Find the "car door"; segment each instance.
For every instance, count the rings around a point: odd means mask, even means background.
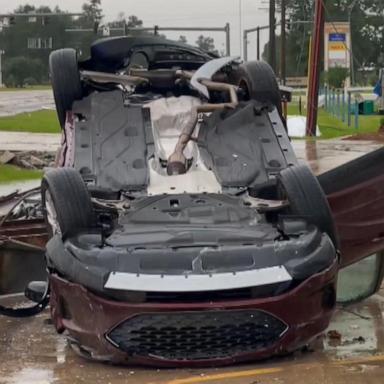
[[[327,196],[334,218],[338,234],[340,250],[339,299],[342,302],[352,302],[369,296],[379,289],[383,278],[384,262],[384,147],[318,176],[319,181]]]

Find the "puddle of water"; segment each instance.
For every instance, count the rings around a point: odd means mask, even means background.
[[[55,381],[53,371],[48,369],[38,368],[24,368],[16,372],[1,382],[8,384],[50,384]]]
[[[315,174],[320,174],[348,162],[374,150],[382,146],[381,144],[368,141],[361,141],[357,142],[345,140],[294,140],[292,144],[299,161],[306,161]]]

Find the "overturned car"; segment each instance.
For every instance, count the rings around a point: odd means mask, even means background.
[[[304,346],[327,327],[336,304],[336,282],[339,268],[383,249],[383,218],[376,209],[384,205],[381,170],[371,164],[381,162],[384,154],[380,151],[316,178],[307,166],[298,163],[290,143],[281,109],[280,92],[273,72],[267,64],[260,62],[239,63],[235,58],[218,58],[192,47],[155,37],[125,37],[100,40],[92,45],[90,60],[79,62],[73,49],[54,51],[50,58],[52,83],[63,139],[57,168],[46,172],[41,187],[43,210],[49,235],[46,251],[51,316],[58,332],[66,331],[71,345],[80,355],[103,361],[161,366],[221,365],[284,354]],[[353,171],[353,178],[344,177]]]

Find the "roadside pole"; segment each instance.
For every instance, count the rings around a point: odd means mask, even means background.
[[[312,39],[312,43],[310,55],[309,78],[309,83],[307,106],[306,136],[316,136],[316,130],[318,110],[319,82],[320,78],[322,45],[324,33],[325,10],[324,7],[323,0],[315,0],[315,12]]]
[[[0,49],[0,88],[4,87],[3,86],[3,79],[2,62],[2,57],[5,52],[5,51]]]
[[[269,11],[269,63],[272,68],[276,74],[276,30],[275,32],[276,24],[275,12],[276,10],[276,0],[270,0]]]
[[[281,40],[280,61],[280,78],[281,84],[286,85],[286,0],[281,0]]]

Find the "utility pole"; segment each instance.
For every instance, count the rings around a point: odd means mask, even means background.
[[[275,16],[276,6],[276,0],[270,0],[269,9],[269,63],[276,74],[276,38],[275,34],[276,22]]]
[[[286,83],[286,0],[281,0],[281,38],[280,59],[280,79],[282,84],[285,85]]]
[[[2,62],[2,57],[5,52],[5,51],[0,49],[0,88],[3,87],[3,79]]]
[[[240,54],[242,50],[242,0],[239,0],[239,38]],[[246,50],[247,41],[244,41],[245,47]],[[246,58],[243,59],[246,60]]]
[[[316,136],[316,131],[318,108],[319,85],[321,66],[321,57],[323,45],[324,30],[325,12],[323,0],[315,0],[315,12],[312,36],[312,43],[310,53],[309,70],[309,76],[307,108],[306,136]]]
[[[348,10],[348,18],[350,33],[349,31],[350,37],[350,46],[349,53],[350,67],[351,77],[350,75],[351,81],[351,85],[352,87],[355,83],[354,61],[353,51],[352,32],[352,13],[354,8],[357,3],[358,0],[353,0],[351,4],[349,5]]]

